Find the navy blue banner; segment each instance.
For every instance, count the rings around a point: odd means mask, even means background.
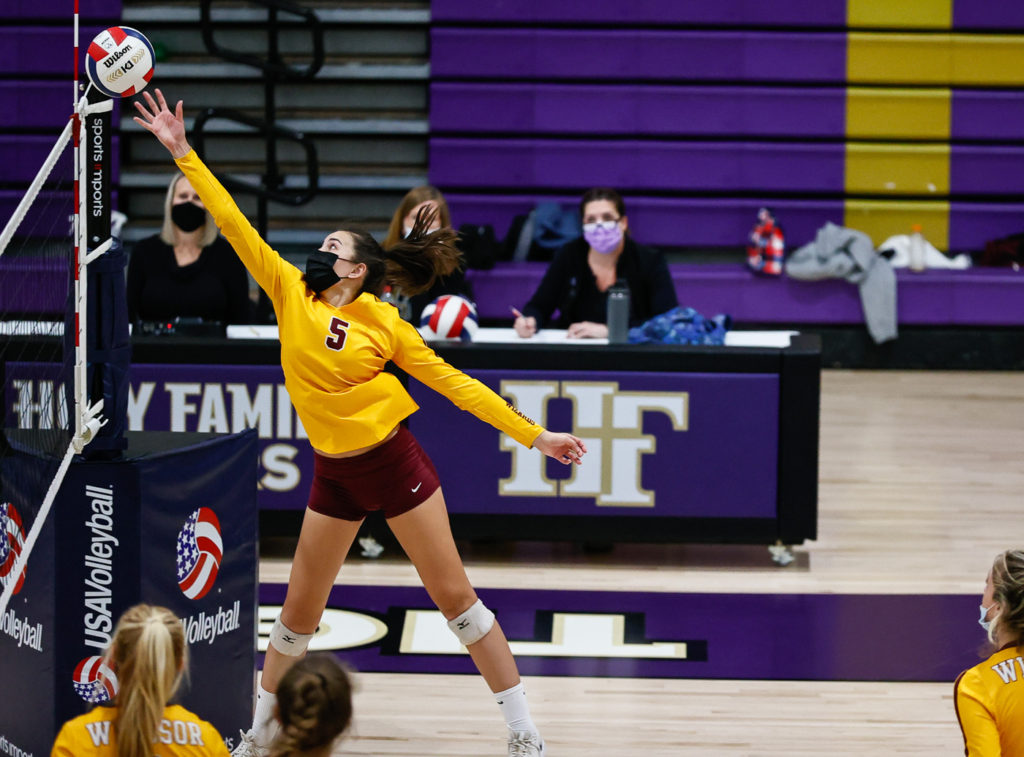
[[[229,737],[250,724],[255,662],[255,606],[257,569],[256,432],[220,437],[129,433],[128,457],[117,461],[73,461],[26,568],[24,580],[0,624],[0,680],[32,687],[32,696],[9,696],[0,712],[0,739],[28,754],[47,755],[61,723],[117,695],[117,675],[102,661],[119,615],[128,607],[141,601],[168,607],[181,618],[192,656],[191,685],[178,699]],[[22,454],[5,461],[13,468],[43,464],[34,455]],[[4,512],[4,522],[15,523],[9,504]]]

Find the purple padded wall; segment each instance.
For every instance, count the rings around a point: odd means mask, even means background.
[[[831,137],[841,140],[845,134],[846,93],[844,88],[821,88],[570,83],[562,84],[434,81],[431,86],[430,109],[431,130],[438,132],[504,133],[533,135],[570,134],[602,135],[607,134],[665,136]]]
[[[431,77],[436,78],[481,79],[612,80],[675,81],[691,79],[725,81],[830,83],[846,81],[846,37],[844,33],[738,32],[565,29],[495,29],[436,27],[431,32]]]
[[[557,189],[611,185],[622,191],[795,191],[815,193],[842,192],[845,154],[841,143],[782,144],[746,142],[587,141],[559,140],[433,138],[430,143],[431,181],[450,188],[476,187]]]
[[[651,25],[685,24],[702,25],[841,27],[846,23],[846,3],[833,0],[789,0],[769,3],[761,0],[632,0],[628,3],[616,0],[488,0],[431,0],[431,15],[434,22],[492,22],[516,24],[543,22],[564,23]]]

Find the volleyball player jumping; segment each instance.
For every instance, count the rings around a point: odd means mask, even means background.
[[[418,408],[397,378],[383,369],[389,361],[517,441],[565,464],[579,464],[586,451],[583,441],[569,433],[553,433],[532,422],[490,389],[444,362],[425,343],[412,325],[402,320],[396,308],[377,298],[386,282],[410,293],[422,291],[458,265],[452,229],[427,232],[432,217],[421,212],[410,236],[386,251],[365,231],[343,228],[328,235],[320,248],[309,256],[303,273],[279,256],[257,233],[187,142],[181,100],[172,114],[159,88],[155,99],[145,92],[146,107],[136,101],[137,121],[166,147],[256,281],[268,294],[277,315],[285,384],[315,452],[315,473],[294,559],[283,609],[271,632],[253,724],[234,754],[262,756],[273,736],[275,692],[283,673],[303,654],[319,622],[335,578],[367,512],[379,508],[419,574],[426,589],[494,693],[508,725],[508,755],[544,756],[544,744],[530,715],[517,667],[502,628],[473,591],[455,545],[434,465],[401,421]]]

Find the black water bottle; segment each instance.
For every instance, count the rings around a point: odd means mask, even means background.
[[[626,281],[618,281],[607,291],[607,306],[606,321],[608,329],[608,340],[610,344],[617,344],[626,343],[628,339],[630,308],[630,291]]]

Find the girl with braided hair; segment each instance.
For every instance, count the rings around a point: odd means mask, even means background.
[[[1024,549],[1011,549],[996,556],[986,579],[979,620],[995,650],[988,659],[961,674],[955,682],[955,705],[965,744],[965,754],[969,757],[1009,757],[1024,754]]]
[[[118,621],[105,661],[116,676],[118,689],[113,701],[65,723],[58,735],[50,757],[80,757],[86,754],[107,757],[228,757],[228,751],[223,740],[214,727],[179,705],[168,705],[187,670],[187,650],[182,623],[169,609],[141,603],[127,610]]]
[[[352,688],[350,678],[344,667],[328,654],[320,653],[307,656],[291,667],[280,680],[277,695],[277,718],[282,728],[271,746],[271,757],[327,757],[351,722],[352,714]]]
[[[155,99],[145,91],[135,120],[166,147],[240,258],[269,297],[277,313],[285,385],[315,453],[314,478],[297,545],[282,611],[271,630],[252,726],[233,754],[263,757],[274,734],[276,693],[282,676],[304,653],[317,628],[335,579],[368,511],[380,510],[420,576],[427,591],[488,684],[506,721],[508,754],[518,757],[544,757],[544,743],[531,717],[517,667],[503,631],[470,584],[451,532],[445,501],[432,462],[402,422],[418,408],[397,377],[385,370],[388,361],[518,442],[566,464],[580,464],[586,448],[582,440],[568,433],[554,433],[533,422],[492,390],[443,361],[424,342],[415,328],[379,296],[389,282],[411,295],[425,290],[458,264],[453,229],[430,231],[433,213],[420,212],[408,237],[385,250],[367,232],[347,227],[329,234],[307,260],[304,273],[280,257],[259,235],[187,142],[181,100],[172,114],[159,88]]]

